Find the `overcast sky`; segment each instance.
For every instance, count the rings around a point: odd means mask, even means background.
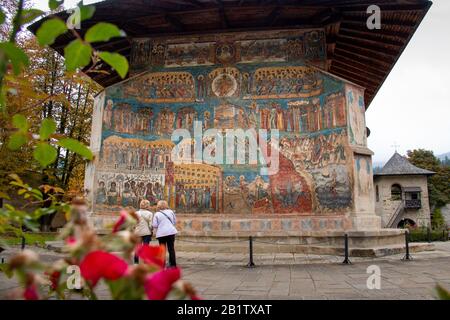
[[[450,152],[450,81],[446,78],[450,73],[450,0],[435,0],[433,5],[409,44],[370,106],[366,115],[367,123],[372,133],[368,140],[369,146],[375,153],[373,162],[383,162],[389,159],[395,150],[393,144],[399,145],[398,151],[404,155],[408,149],[423,148],[431,150],[437,155]],[[45,10],[48,0],[36,0],[37,6]],[[74,5],[80,0],[66,0],[66,8]],[[89,0],[84,3],[91,3],[99,1]]]

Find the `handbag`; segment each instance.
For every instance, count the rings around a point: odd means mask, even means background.
[[[162,214],[170,221],[173,226],[175,226],[175,224],[172,220],[168,215],[161,211],[157,211]]]

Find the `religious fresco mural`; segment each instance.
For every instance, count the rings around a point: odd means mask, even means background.
[[[367,145],[367,143],[365,117],[364,90],[359,87],[347,84],[346,87],[346,93],[347,103],[349,107],[349,133],[350,143],[356,145],[363,146]]]
[[[373,173],[371,156],[367,155],[357,154],[355,156],[355,192],[356,198],[355,205],[355,209],[360,212],[373,212],[374,208],[369,204],[375,204],[374,200]]]
[[[364,105],[360,105],[363,91],[317,69],[327,58],[323,30],[288,32],[273,32],[273,39],[265,34],[234,34],[230,36],[197,38],[189,43],[184,39],[133,39],[132,66],[135,70],[147,71],[122,83],[106,88],[103,102],[101,145],[95,176],[94,212],[118,211],[121,206],[137,206],[140,200],[147,199],[154,205],[159,199],[166,199],[179,213],[206,214],[342,214],[351,210],[354,203],[353,190],[354,185],[353,156],[350,144],[365,144]],[[172,159],[172,151],[179,142],[171,140],[174,131],[182,128],[193,134],[195,121],[201,121],[201,130],[216,129],[220,132],[230,129],[279,130],[278,145],[272,145],[279,153],[279,171],[274,175],[261,174],[262,162],[239,164],[178,163]],[[215,139],[203,138],[203,147],[208,146]],[[190,148],[195,142],[183,140]]]

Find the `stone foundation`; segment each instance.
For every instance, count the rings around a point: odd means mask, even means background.
[[[375,224],[379,223],[379,218],[370,216],[353,218],[344,216],[301,216],[279,215],[275,218],[271,216],[255,216],[251,218],[243,216],[220,216],[208,215],[196,216],[181,213],[177,217],[177,227],[179,231],[177,243],[177,250],[188,252],[247,253],[249,249],[248,239],[251,235],[254,239],[254,253],[306,253],[313,254],[344,255],[344,244],[345,234],[349,235],[349,251],[351,256],[381,256],[403,252],[405,244],[404,231],[399,229],[377,229]],[[113,224],[117,220],[117,216],[107,215],[96,215],[89,218],[90,223],[96,228],[99,233],[109,233]],[[423,246],[412,245],[411,250],[426,250],[430,249]],[[360,228],[366,226],[366,230],[359,230],[355,228],[355,221]]]
[[[395,229],[385,229],[376,231],[358,231],[336,232],[309,232],[301,234],[293,234],[295,233],[284,234],[275,232],[261,236],[256,235],[251,232],[243,232],[238,235],[233,237],[219,236],[194,236],[182,233],[177,237],[176,250],[184,252],[234,253],[248,254],[249,250],[249,236],[253,236],[253,250],[255,254],[282,253],[310,254],[344,256],[344,244],[345,234],[349,235],[349,255],[355,257],[377,257],[403,253],[405,252],[405,243],[403,230]],[[432,244],[415,244],[410,244],[410,252],[415,252],[429,250],[434,248]]]

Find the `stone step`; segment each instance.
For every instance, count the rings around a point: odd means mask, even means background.
[[[310,254],[317,255],[344,256],[344,248],[331,246],[305,245],[297,245],[293,244],[287,245],[263,243],[264,244],[255,242],[253,245],[253,250],[255,254]],[[203,243],[183,242],[183,238],[176,241],[176,251],[180,253],[210,253],[212,257],[216,254],[240,254],[244,256],[248,255],[249,249],[248,242],[224,243]],[[379,247],[365,248],[349,248],[349,255],[352,257],[380,257],[398,254],[405,253],[405,247],[401,245],[388,245]],[[433,251],[435,246],[431,243],[410,243],[410,253],[425,251]],[[61,253],[64,245],[62,241],[50,241],[46,242],[46,249]],[[153,239],[152,244],[157,244]]]

